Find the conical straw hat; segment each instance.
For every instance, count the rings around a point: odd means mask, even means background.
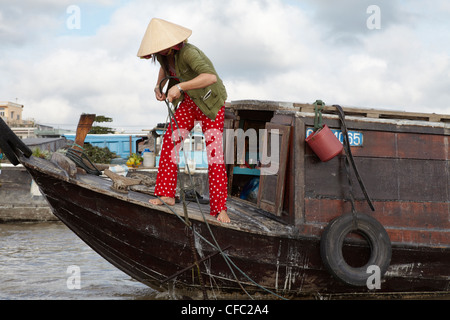
[[[180,43],[187,39],[192,34],[191,30],[170,22],[161,19],[153,18],[150,22],[148,26],[140,46],[137,56],[139,57],[143,57],[162,51]]]

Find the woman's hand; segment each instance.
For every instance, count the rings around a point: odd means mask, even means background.
[[[165,84],[166,84],[167,80],[162,83],[160,82],[164,79],[165,75],[165,72],[163,68],[161,67],[160,67],[157,84],[156,85],[154,89],[156,98],[159,101],[163,101],[166,99],[166,95],[160,91],[160,88],[164,88]]]
[[[179,98],[182,93],[179,88],[185,92],[196,89],[204,88],[217,82],[217,75],[204,73],[199,75],[195,78],[189,81],[183,82],[171,87],[168,92],[168,100],[171,102]]]
[[[169,89],[167,99],[168,97],[169,102],[172,102],[180,97],[182,93],[181,92],[179,88],[175,85]]]
[[[159,87],[155,87],[155,90],[154,88],[156,99],[159,101],[164,101],[166,98],[165,94],[160,92]]]

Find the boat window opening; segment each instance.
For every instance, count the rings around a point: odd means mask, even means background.
[[[234,157],[234,163],[231,164],[231,168],[228,172],[229,194],[233,197],[256,204],[258,194],[260,178],[260,167],[262,147],[260,144],[261,139],[260,134],[264,131],[267,122],[270,122],[274,112],[268,111],[240,110],[233,128],[242,129],[246,140],[240,141],[235,137],[234,148],[235,152]],[[243,145],[238,145],[243,143]]]

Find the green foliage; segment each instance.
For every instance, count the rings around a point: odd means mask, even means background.
[[[84,145],[84,152],[93,163],[97,163],[108,164],[112,161],[111,160],[118,157],[116,153],[110,151],[109,148],[105,147],[102,148],[95,146],[90,145],[92,144],[86,143]]]
[[[89,134],[105,134],[114,133],[114,130],[110,128],[106,127],[98,126],[93,126],[89,132]]]
[[[112,128],[101,126],[92,126],[91,131],[90,129],[89,134],[105,134],[114,133],[114,131]],[[95,123],[112,122],[113,120],[112,118],[106,117],[102,115],[100,115],[95,117]]]
[[[102,115],[97,116],[95,118],[95,122],[112,122],[113,120],[112,118],[106,117]]]
[[[51,152],[47,150],[42,150],[38,147],[32,149],[32,154],[33,156],[49,160],[51,157]]]

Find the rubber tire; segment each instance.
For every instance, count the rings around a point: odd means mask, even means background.
[[[389,237],[383,226],[374,218],[366,214],[357,214],[356,229],[355,228],[354,218],[353,214],[345,214],[331,221],[325,229],[322,235],[320,245],[320,251],[323,263],[331,274],[336,278],[347,284],[354,286],[366,286],[368,277],[371,275],[366,272],[369,265],[377,265],[380,269],[381,277],[385,274],[390,263],[392,251]],[[370,245],[371,252],[370,257],[365,266],[355,268],[348,265],[343,256],[342,249],[345,237],[352,232],[358,233],[363,236]]]

